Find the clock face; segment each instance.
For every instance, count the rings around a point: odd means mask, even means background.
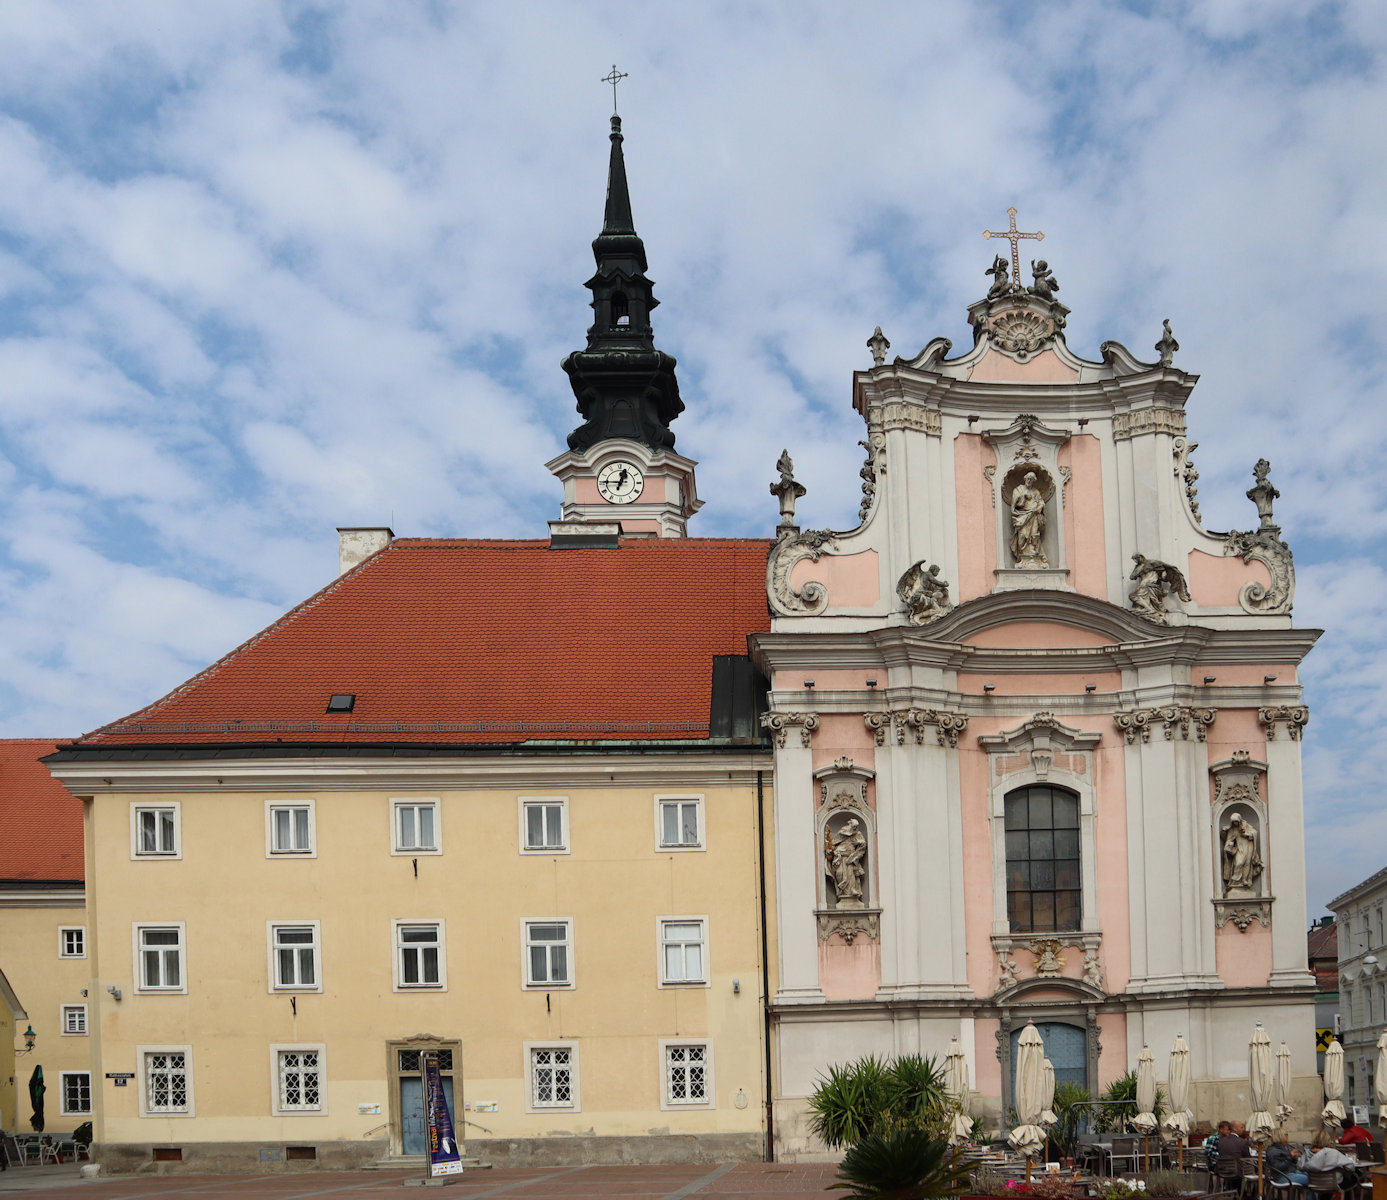
[[[619,460],[604,466],[598,474],[597,481],[600,494],[608,501],[615,504],[626,504],[636,500],[643,488],[643,475],[637,466],[629,461]]]

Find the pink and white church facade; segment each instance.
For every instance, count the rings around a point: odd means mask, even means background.
[[[751,639],[755,661],[772,683],[765,724],[774,739],[777,987],[770,999],[776,1060],[774,1123],[777,1158],[812,1152],[805,1101],[825,1063],[915,1051],[941,1057],[956,1037],[969,1059],[974,1111],[994,1130],[1010,1102],[1014,1040],[1028,1019],[1039,1024],[1058,1074],[1097,1091],[1133,1067],[1144,1043],[1163,1061],[1177,1033],[1189,1041],[1197,1111],[1245,1105],[1247,1042],[1256,1021],[1290,1046],[1300,1087],[1313,1087],[1313,980],[1306,967],[1299,665],[1318,635],[1292,624],[1293,561],[1274,519],[1267,464],[1257,463],[1247,530],[1216,534],[1201,523],[1184,408],[1198,378],[1177,367],[1168,322],[1151,363],[1108,341],[1095,362],[1077,357],[1064,342],[1065,309],[1042,262],[1033,288],[1017,285],[1000,259],[989,296],[969,307],[974,346],[954,358],[946,338],[889,363],[880,329],[868,343],[876,365],[854,375],[853,404],[866,423],[863,503],[855,530],[801,530],[793,510],[804,489],[781,457],[781,521],[766,572],[773,627]]]

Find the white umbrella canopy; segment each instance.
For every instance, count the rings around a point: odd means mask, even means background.
[[[1383,1031],[1377,1043],[1378,1052],[1375,1079],[1375,1094],[1379,1110],[1378,1123],[1387,1129],[1387,1030]]]
[[[972,1133],[972,1122],[967,1113],[969,1099],[968,1095],[966,1058],[962,1047],[956,1036],[951,1041],[945,1056],[945,1089],[955,1106],[949,1140],[950,1144],[956,1146],[964,1144],[970,1140]]]
[[[1167,1087],[1169,1111],[1161,1123],[1163,1136],[1169,1141],[1179,1141],[1187,1137],[1189,1132],[1191,1113],[1188,1108],[1189,1078],[1189,1048],[1182,1035],[1177,1035],[1171,1051]]]
[[[1049,1057],[1044,1057],[1042,1065],[1042,1110],[1036,1123],[1047,1132],[1059,1123],[1059,1119],[1053,1111],[1055,1088],[1055,1074],[1053,1065]]]
[[[1145,1137],[1157,1132],[1158,1124],[1154,1111],[1156,1100],[1156,1086],[1154,1057],[1148,1046],[1143,1045],[1138,1061],[1136,1084],[1136,1103],[1138,1111],[1129,1121],[1130,1127]]]
[[[1039,1154],[1044,1144],[1045,1134],[1037,1123],[1043,1108],[1043,1065],[1045,1057],[1043,1042],[1034,1024],[1029,1022],[1019,1037],[1016,1070],[1015,1104],[1019,1122],[1007,1138],[1012,1148],[1029,1159]]]
[[[1278,1048],[1275,1057],[1276,1122],[1282,1126],[1295,1111],[1289,1102],[1291,1087],[1291,1053],[1288,1044],[1283,1040]]]
[[[1247,1125],[1247,1138],[1255,1145],[1266,1145],[1274,1139],[1276,1124],[1271,1112],[1275,1086],[1271,1045],[1264,1026],[1258,1021],[1249,1044],[1249,1080],[1252,1109]]]
[[[1344,1083],[1343,1049],[1341,1043],[1336,1040],[1331,1043],[1325,1055],[1323,1081],[1325,1104],[1321,1115],[1325,1129],[1340,1130],[1345,1112],[1342,1100]]]

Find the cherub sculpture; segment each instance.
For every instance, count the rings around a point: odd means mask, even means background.
[[[990,300],[1009,295],[1014,290],[1010,281],[1008,261],[1004,256],[998,255],[994,260],[992,267],[985,271],[985,275],[992,276],[994,280],[986,298]]]
[[[1186,603],[1192,598],[1180,569],[1165,563],[1151,559],[1138,552],[1132,556],[1135,565],[1128,577],[1136,583],[1128,594],[1133,610],[1158,623],[1166,623],[1165,598],[1173,594]]]
[[[1046,260],[1032,260],[1031,264],[1034,277],[1034,285],[1028,289],[1030,294],[1046,301],[1053,301],[1059,288],[1056,278],[1050,270]]]

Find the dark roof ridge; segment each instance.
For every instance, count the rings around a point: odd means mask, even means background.
[[[396,545],[392,541],[380,550],[368,556],[282,615],[270,624],[161,697],[142,707],[81,735],[73,745],[100,736],[172,701],[215,674],[225,665],[328,597],[346,582],[361,573],[369,565],[377,562]]]

